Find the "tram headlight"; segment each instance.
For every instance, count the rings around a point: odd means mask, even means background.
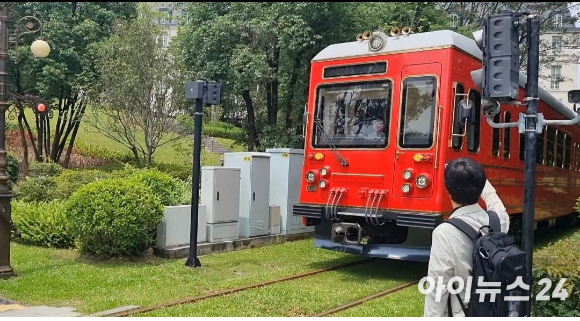
[[[422,189],[427,187],[429,183],[429,180],[427,176],[425,175],[419,175],[416,180],[416,183],[417,187]]]
[[[331,169],[327,166],[325,166],[320,169],[320,175],[325,177],[326,176],[329,174],[330,170]]]
[[[407,183],[406,183],[402,185],[402,192],[406,194],[410,192],[411,190],[411,185]]]
[[[369,40],[369,49],[373,51],[378,51],[383,48],[385,41],[380,35],[373,35]]]
[[[327,183],[326,180],[321,180],[319,183],[319,187],[323,189],[327,187]]]
[[[409,180],[411,179],[413,175],[413,171],[411,169],[407,169],[403,171],[403,177],[405,180]]]
[[[306,176],[306,178],[307,182],[312,183],[316,180],[316,173],[313,171],[309,171]]]

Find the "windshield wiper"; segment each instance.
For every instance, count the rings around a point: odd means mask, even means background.
[[[335,156],[342,166],[346,166],[345,167],[349,165],[348,161],[342,156],[338,150],[331,141],[330,137],[325,133],[324,129],[321,124],[323,122],[319,119],[315,119],[315,124],[316,124],[319,131],[322,135],[323,139],[327,142],[329,146],[332,150],[333,151]]]

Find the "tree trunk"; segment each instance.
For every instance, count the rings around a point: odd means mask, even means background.
[[[40,157],[39,152],[36,147],[36,146],[33,133],[29,123],[28,122],[26,116],[24,112],[24,108],[20,106],[19,108],[20,112],[19,116],[20,115],[22,115],[22,119],[27,130],[33,151],[35,160],[39,163],[41,161]]]
[[[78,114],[73,125],[74,127],[70,138],[69,145],[65,154],[64,165],[62,165],[66,168],[70,167],[69,166],[70,158],[74,145],[80,124],[81,121],[84,115],[85,110],[86,108],[86,104],[81,104],[79,113]]]
[[[251,98],[249,90],[242,90],[242,96],[245,102],[248,116],[248,151],[253,151],[255,147],[257,138],[256,122],[255,117],[255,113],[252,99]]]

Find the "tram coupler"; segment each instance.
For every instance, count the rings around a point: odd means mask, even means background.
[[[363,230],[358,223],[334,223],[332,226],[331,240],[336,243],[339,243],[345,245],[359,245],[361,241],[362,237]]]

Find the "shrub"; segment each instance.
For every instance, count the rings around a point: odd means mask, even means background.
[[[157,196],[153,195],[150,188],[133,180],[119,179],[109,179],[94,182],[84,186],[71,195],[67,204],[66,211],[76,238],[76,242],[81,253],[89,253],[101,257],[108,257],[128,255],[141,255],[151,246],[155,244],[155,231],[164,214],[164,208]]]
[[[192,175],[192,167],[184,164],[174,163],[153,163],[153,167],[157,168],[160,171],[168,174],[174,178],[182,180],[185,180]]]
[[[42,203],[34,204],[16,200],[12,204],[12,218],[16,226],[21,233],[19,241],[25,244],[50,247],[62,247],[66,248],[74,246],[74,236],[68,225],[65,210],[66,203],[59,201],[54,201],[47,203]]]
[[[7,165],[6,172],[9,179],[8,184],[9,182],[9,187],[12,188],[12,184],[15,184],[17,181],[19,176],[20,170],[18,159],[11,153],[8,153],[6,157],[7,157]]]
[[[538,285],[537,282],[544,278],[550,279],[552,283],[548,291],[542,294],[551,297],[562,278],[567,278],[564,287],[568,292],[568,296],[563,302],[558,298],[551,298],[546,301],[538,300],[534,300],[532,307],[532,315],[536,317],[565,317],[580,316],[580,264],[580,233],[576,233],[573,237],[563,239],[549,246],[534,253],[534,261],[533,274],[535,282],[533,289],[534,299],[546,286],[546,284]]]
[[[58,175],[62,173],[63,169],[59,164],[51,162],[46,163],[38,162],[32,162],[29,167],[29,177],[40,177],[44,176],[53,177]]]
[[[135,159],[133,155],[127,152],[112,151],[108,149],[78,141],[74,144],[79,153],[83,155],[102,159],[117,162],[124,162]]]
[[[54,189],[52,197],[60,199],[66,199],[82,186],[100,179],[105,179],[110,178],[113,174],[103,171],[92,169],[89,170],[66,170],[60,175],[55,178],[56,188]]]
[[[39,176],[37,177],[29,177],[27,178],[17,186],[16,193],[16,199],[18,199],[27,202],[40,202],[53,200],[55,197],[54,192],[57,186],[55,177],[49,176]]]
[[[134,172],[130,177],[130,179],[143,184],[151,189],[154,195],[158,196],[164,206],[169,206],[180,205],[179,201],[181,197],[177,181],[167,174],[163,173],[156,169],[142,169]]]
[[[243,129],[227,123],[223,122],[209,122],[203,124],[202,134],[208,136],[226,138],[236,140],[241,139],[245,136]],[[194,120],[192,116],[188,115],[179,115],[175,120],[184,128],[187,133],[193,133],[194,129]]]

